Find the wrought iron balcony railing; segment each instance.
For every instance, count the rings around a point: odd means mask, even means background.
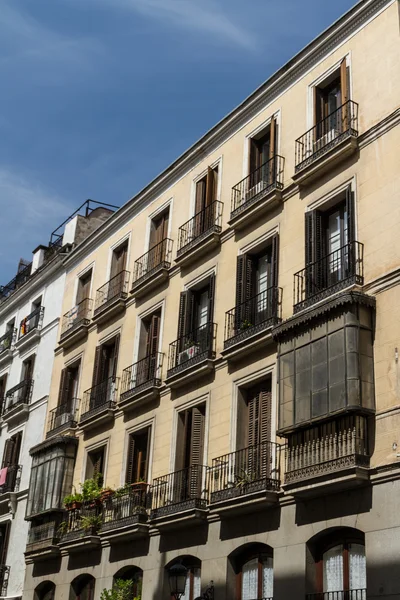
[[[18,405],[23,404],[30,404],[32,393],[34,380],[28,379],[22,381],[11,389],[7,391],[4,403],[2,412],[3,416],[7,414],[11,409]]]
[[[94,314],[95,316],[101,311],[105,309],[107,305],[119,299],[123,299],[127,298],[129,285],[129,271],[123,270],[111,279],[105,284],[97,290],[94,309]]]
[[[368,431],[365,418],[360,416],[353,415],[339,420],[336,432],[324,435],[311,441],[290,445],[286,449],[285,484],[296,483],[315,476],[339,472],[344,469],[357,466],[368,467],[370,460],[368,444]]]
[[[166,475],[155,479],[152,486],[152,508],[151,517],[155,518],[195,508],[205,509],[208,501],[208,496],[206,476],[206,467],[202,465],[193,465],[189,467]]]
[[[93,303],[91,298],[86,298],[83,300],[63,316],[61,331],[61,339],[67,335],[67,334],[81,326],[89,326],[92,308]]]
[[[81,415],[80,416],[80,421],[85,420],[104,410],[115,408],[116,404],[116,394],[117,392],[119,379],[117,378],[111,377],[84,392]]]
[[[11,465],[3,468],[8,470],[6,471],[4,484],[0,485],[0,494],[11,492],[17,492],[19,489],[22,470],[22,465]],[[4,471],[3,474],[4,477]]]
[[[133,284],[136,286],[142,282],[150,278],[158,271],[162,269],[169,269],[171,266],[173,241],[167,238],[154,246],[146,253],[136,260],[134,265]]]
[[[146,357],[123,370],[121,385],[121,393],[120,400],[124,400],[130,396],[142,390],[152,386],[161,386],[161,377],[164,353],[157,352]]]
[[[9,350],[13,347],[16,337],[17,332],[16,328],[11,328],[10,330],[5,333],[1,338],[0,336],[0,355],[7,350]]]
[[[79,404],[81,399],[75,398],[71,398],[71,399],[59,405],[49,412],[48,426],[47,433],[52,432],[66,426],[73,427],[77,425]]]
[[[271,442],[266,442],[251,446],[213,459],[211,468],[208,469],[210,500],[210,504],[231,498],[263,491],[278,491],[280,487],[280,457],[281,445]]]
[[[7,597],[8,582],[9,578],[10,570],[10,566],[2,565],[0,565],[0,584],[1,596],[3,597]]]
[[[279,190],[283,189],[283,182],[284,160],[282,156],[276,155],[247,176],[232,188],[231,207],[231,218],[233,218],[249,208],[261,198],[273,190]]]
[[[342,590],[336,591],[315,593],[306,595],[306,600],[366,600],[367,596],[367,589],[353,589],[351,590]]]
[[[304,269],[294,274],[294,312],[297,312],[331,295],[344,288],[354,284],[363,285],[364,277],[363,248],[363,244],[356,241],[347,244],[324,257],[308,265]]]
[[[57,543],[60,537],[59,530],[59,525],[60,525],[58,521],[51,521],[38,525],[31,525],[28,535],[27,547],[27,551],[32,551],[38,548],[43,547],[47,544],[49,545],[53,545]]]
[[[102,506],[101,502],[85,502],[78,508],[67,511],[66,516],[66,520],[61,524],[60,529],[61,542],[73,541],[87,535],[97,535],[102,526]]]
[[[215,358],[216,350],[216,323],[209,322],[179,338],[170,344],[169,348],[168,367],[167,378],[176,372],[188,368],[206,359],[211,359]]]
[[[348,137],[358,137],[358,104],[349,100],[322,120],[296,140],[295,145],[295,171],[296,173],[310,164]]]
[[[135,524],[143,518],[147,518],[147,510],[151,499],[149,493],[149,487],[147,483],[140,484],[134,484],[122,494],[115,494],[107,499],[103,504],[103,519],[102,532],[107,531],[131,524]]]
[[[177,258],[188,251],[210,233],[220,233],[222,229],[222,213],[223,203],[218,201],[214,201],[193,217],[179,228],[178,241]]]
[[[9,283],[4,286],[0,286],[0,302],[5,301],[9,296],[26,282],[29,278],[31,274],[32,262],[28,264],[24,264],[17,274]]]
[[[37,330],[41,328],[43,320],[44,310],[44,306],[39,306],[29,315],[21,320],[20,324],[19,333],[19,339],[21,339],[30,332],[36,329]]]
[[[282,289],[277,287],[271,287],[246,301],[236,306],[226,313],[225,320],[225,338],[224,347],[226,348],[240,341],[274,325],[281,320],[281,309]]]

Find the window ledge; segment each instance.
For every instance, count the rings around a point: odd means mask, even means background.
[[[272,209],[280,204],[282,200],[282,192],[280,187],[273,187],[273,189],[269,188],[262,192],[257,194],[252,198],[240,205],[237,209],[230,213],[230,218],[228,221],[228,225],[233,228],[239,230],[248,226],[251,222],[255,222],[258,225],[257,219],[266,212]]]
[[[247,487],[234,487],[211,493],[210,500],[210,514],[218,514],[220,518],[231,517],[266,509],[277,504],[278,500],[279,482],[275,490],[269,488],[263,481],[262,484],[257,486],[262,489],[251,490],[252,484]]]
[[[139,514],[116,520],[103,523],[101,531],[99,533],[100,539],[112,543],[134,540],[148,536],[149,530],[149,526],[147,522],[148,519],[147,514]]]
[[[65,349],[70,347],[87,336],[88,332],[88,328],[90,324],[90,319],[82,319],[78,324],[74,325],[62,334],[59,341],[59,346]]]
[[[41,336],[41,328],[35,328],[27,333],[15,343],[15,348],[20,352],[22,351],[31,345],[38,342]]]
[[[206,501],[199,499],[192,499],[177,505],[166,506],[152,511],[150,518],[151,527],[160,532],[164,532],[170,530],[192,527],[207,522],[208,511],[206,508]]]
[[[46,433],[46,439],[56,436],[62,435],[72,437],[74,437],[77,426],[77,422],[72,420],[71,420],[51,430]]]
[[[136,298],[141,298],[147,295],[152,291],[156,289],[163,283],[169,279],[169,263],[161,263],[157,267],[141,277],[133,283],[131,290],[131,294]]]
[[[349,129],[342,137],[337,139],[335,145],[327,144],[326,148],[322,149],[318,155],[312,155],[308,158],[296,166],[295,173],[292,178],[295,183],[301,185],[308,184],[356,152],[358,148],[358,141],[357,132]]]
[[[121,394],[118,405],[118,407],[124,411],[128,411],[138,406],[142,406],[147,403],[150,402],[158,397],[160,393],[161,385],[155,384],[153,380],[147,382],[147,383],[127,391]]]
[[[266,346],[273,343],[272,334],[272,328],[281,322],[279,318],[274,318],[259,326],[252,327],[225,341],[224,348],[221,352],[221,355],[228,360],[239,360],[248,355],[260,349],[261,346]]]
[[[28,564],[36,562],[40,562],[55,558],[60,555],[60,549],[54,540],[43,540],[45,541],[28,544],[26,547],[25,556],[25,562]]]
[[[83,536],[81,531],[79,532],[73,532],[77,535],[68,539],[68,534],[60,541],[58,545],[60,549],[62,554],[68,554],[91,551],[97,548],[101,548],[101,541],[99,535],[89,535]]]
[[[208,230],[198,237],[178,250],[177,255],[175,259],[175,263],[180,266],[187,266],[194,262],[198,261],[202,257],[220,244],[221,227],[216,225],[212,229]]]
[[[80,430],[87,431],[96,428],[114,419],[115,411],[115,402],[110,402],[104,406],[100,406],[87,412],[82,414],[78,426]]]
[[[184,365],[186,364],[179,365],[171,369],[167,373],[167,377],[165,380],[166,385],[173,389],[186,385],[194,380],[204,376],[215,370],[215,362],[214,358],[206,358],[199,362],[191,363],[191,361],[186,361],[191,364]]]
[[[4,350],[0,355],[0,366],[4,366],[10,362],[12,361],[13,355],[13,351],[10,347],[10,349]]]
[[[294,477],[293,473],[285,475],[285,482],[282,486],[285,495],[304,497],[314,497],[329,493],[349,490],[359,486],[368,484],[370,478],[369,457],[354,455],[349,457],[344,457],[335,461],[337,467],[329,472],[324,471],[324,465],[316,465],[300,469],[296,472],[296,478],[290,482],[290,479]]]
[[[97,309],[95,309],[92,321],[98,325],[104,324],[105,323],[124,311],[126,304],[127,294],[123,293],[115,298],[103,304]]]
[[[18,403],[2,414],[2,420],[9,425],[15,421],[21,421],[27,419],[29,412],[29,404],[25,403]]]

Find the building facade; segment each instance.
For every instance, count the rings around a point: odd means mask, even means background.
[[[50,390],[46,438],[30,450],[33,459],[26,514],[30,527],[23,598],[96,598],[118,578],[133,580],[135,598],[169,598],[168,571],[180,561],[188,568],[184,600],[197,599],[212,583],[215,599],[300,598],[332,600],[400,596],[396,567],[400,527],[396,501],[399,490],[398,306],[400,259],[397,249],[400,129],[399,3],[395,0],[363,0],[295,57],[165,171],[64,258],[65,290]]]
[[[51,235],[50,242],[45,246],[39,246],[33,253],[32,262],[21,260],[15,277],[0,289],[0,395],[1,399],[0,446],[1,467],[0,472],[0,572],[1,595],[5,597],[22,597],[25,567],[24,551],[26,544],[29,526],[25,519],[31,463],[30,448],[40,442],[43,438],[51,380],[51,375],[65,284],[64,256],[92,229],[102,223],[112,213],[107,209],[97,208],[90,215],[75,214]]]

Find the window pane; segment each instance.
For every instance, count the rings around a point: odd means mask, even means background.
[[[273,560],[271,556],[267,558],[263,559],[262,563],[263,585],[263,589],[262,594],[263,598],[273,598]]]
[[[242,600],[253,600],[258,598],[258,558],[254,558],[245,564],[242,569],[242,592],[241,596]]]
[[[343,590],[343,546],[341,545],[333,548],[324,553],[323,558],[323,592],[330,592]]]
[[[349,544],[349,585],[351,590],[360,590],[366,588],[366,564],[365,549],[363,545],[359,544]],[[357,596],[358,600],[362,598]]]

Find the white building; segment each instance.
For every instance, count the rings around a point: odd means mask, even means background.
[[[24,553],[29,529],[25,516],[31,465],[30,448],[43,440],[46,430],[47,402],[50,388],[54,351],[58,343],[65,278],[64,257],[113,213],[110,209],[88,200],[52,234],[48,246],[40,246],[33,251],[32,262],[20,260],[17,275],[6,285],[0,287],[0,395],[1,401],[0,438],[0,597],[21,597],[25,571]]]

